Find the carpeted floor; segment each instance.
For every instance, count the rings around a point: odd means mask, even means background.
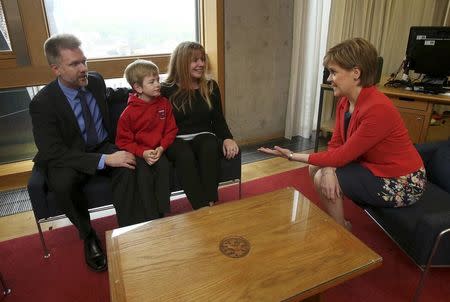
[[[48,259],[43,259],[39,236],[33,235],[7,241],[0,243],[0,270],[14,292],[3,300],[7,302],[28,301],[87,301],[109,301],[109,293],[108,274],[90,272],[84,263],[82,242],[78,238],[76,229],[72,226],[45,232],[46,241],[53,255]],[[383,263],[381,267],[348,281],[325,292],[323,302],[335,301],[394,302],[411,301],[421,272],[413,263],[364,213],[361,209],[347,201],[345,205],[347,216],[352,222],[354,235],[383,257]],[[284,187],[291,186],[296,188],[312,201],[317,202],[318,199],[305,169],[303,168],[243,183],[243,198],[275,190]],[[450,291],[450,269],[432,269],[426,281],[421,302],[449,301]],[[94,225],[103,242],[105,231],[116,227],[115,216],[94,220]],[[185,198],[172,202],[173,215],[192,210]],[[222,188],[220,195],[221,202],[226,202],[236,197],[237,186]]]

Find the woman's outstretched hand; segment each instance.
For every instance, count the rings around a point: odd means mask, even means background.
[[[261,147],[257,149],[258,151],[271,155],[287,158],[289,158],[289,155],[293,152],[288,149],[279,147],[280,146],[274,146],[274,148],[273,149],[264,147]]]

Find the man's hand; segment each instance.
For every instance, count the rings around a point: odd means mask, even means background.
[[[125,151],[116,151],[115,153],[109,154],[106,155],[105,162],[106,165],[112,167],[123,167],[131,169],[135,169],[136,162],[135,157],[132,153]]]

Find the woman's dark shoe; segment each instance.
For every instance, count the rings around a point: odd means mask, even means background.
[[[85,260],[88,266],[94,271],[99,272],[106,270],[107,266],[106,256],[103,252],[101,247],[100,242],[95,233],[91,233],[84,241]]]

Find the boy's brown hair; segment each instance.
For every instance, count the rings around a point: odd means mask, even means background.
[[[133,62],[129,64],[126,68],[124,72],[124,76],[131,87],[135,84],[142,86],[144,78],[147,76],[159,76],[159,69],[156,64],[150,61],[141,59],[138,59]]]

